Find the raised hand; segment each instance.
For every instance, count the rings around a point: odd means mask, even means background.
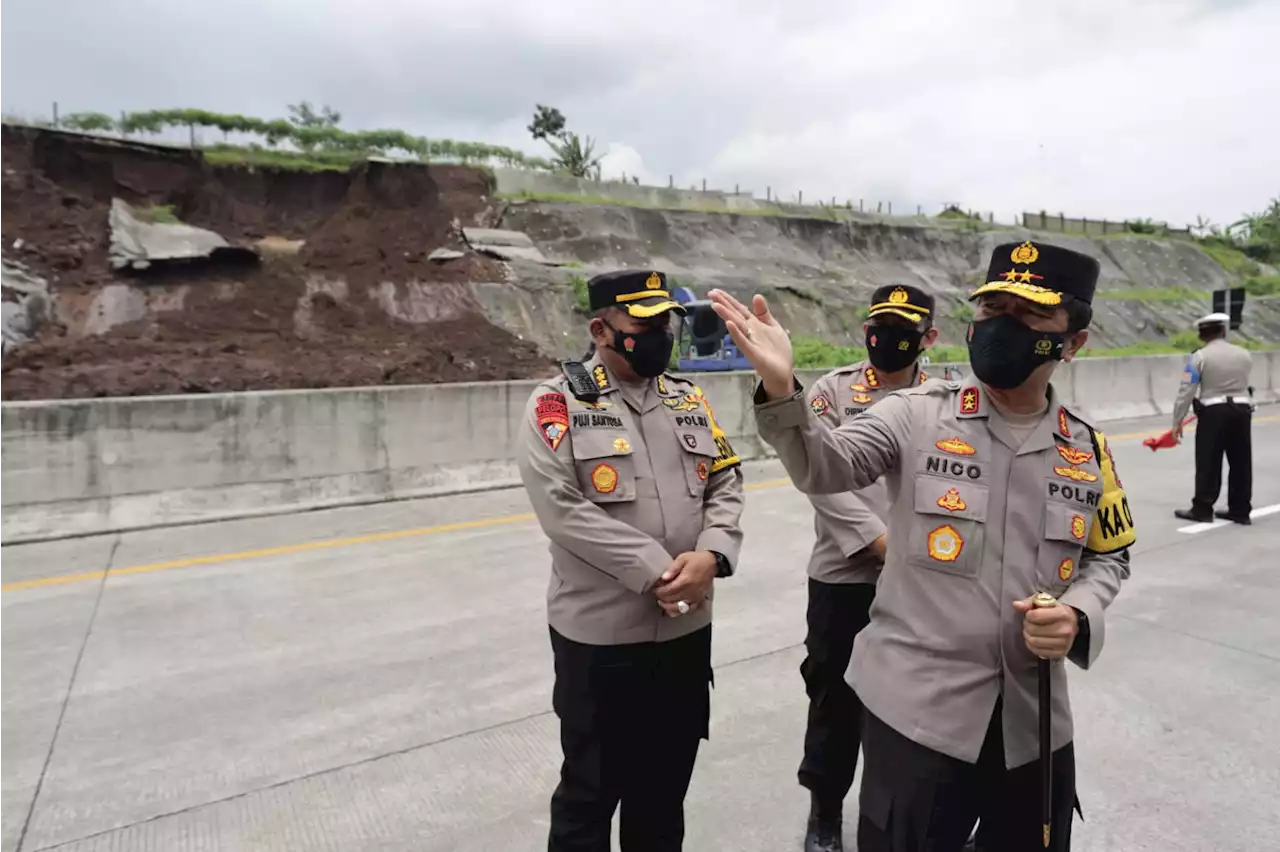
[[[758,294],[754,296],[750,310],[733,296],[719,289],[714,289],[709,294],[714,310],[724,321],[733,341],[746,357],[762,380],[766,397],[770,399],[780,399],[790,396],[794,390],[793,379],[794,360],[792,346],[788,333],[773,317],[764,298]]]

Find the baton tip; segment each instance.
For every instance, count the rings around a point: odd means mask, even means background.
[[[1043,825],[1043,844],[1044,848],[1048,848],[1050,843],[1050,824],[1047,823]]]

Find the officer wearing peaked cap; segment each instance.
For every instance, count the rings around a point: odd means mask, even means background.
[[[1190,510],[1175,509],[1176,517],[1197,522],[1211,522],[1215,516],[1246,525],[1251,523],[1251,420],[1253,405],[1250,390],[1251,355],[1248,350],[1227,342],[1227,334],[1230,318],[1226,313],[1211,313],[1196,322],[1198,334],[1204,345],[1188,357],[1174,409],[1173,435],[1180,441],[1183,429],[1182,424],[1190,408],[1194,407],[1198,422],[1195,439],[1195,490]],[[1221,489],[1223,455],[1229,464],[1227,510],[1215,512],[1214,506]]]
[[[550,544],[552,563],[547,610],[555,668],[553,707],[559,719],[563,759],[560,782],[551,799],[550,852],[608,852],[613,812],[621,805],[621,849],[658,852],[681,849],[684,831],[683,805],[701,739],[708,738],[713,583],[732,574],[742,541],[743,484],[739,461],[699,387],[665,371],[673,344],[671,316],[685,312],[670,296],[663,273],[627,270],[597,276],[588,283],[594,353],[587,362],[564,362],[564,375],[539,384],[526,405],[518,465],[530,501]]]
[[[1132,516],[1105,437],[1061,401],[1049,380],[1058,362],[1071,359],[1085,342],[1099,266],[1092,258],[1055,246],[1028,240],[995,248],[985,283],[971,295],[977,306],[967,335],[972,375],[962,382],[928,381],[920,387],[895,392],[861,415],[831,429],[820,426],[795,379],[789,338],[758,295],[749,309],[721,290],[710,295],[736,342],[761,376],[755,410],[761,436],[776,449],[796,486],[807,493],[837,493],[867,486],[883,474],[894,498],[889,512],[887,557],[867,626],[855,640],[849,680],[865,707],[858,852],[958,852],[978,818],[977,847],[988,851],[1042,849],[1038,713],[1039,660],[1047,660],[1053,699],[1049,708],[1052,849],[1069,849],[1075,782],[1072,721],[1066,690],[1065,658],[1086,669],[1099,657],[1105,638],[1105,611],[1129,574],[1128,548],[1135,540]],[[1041,609],[1035,605],[1038,591],[1057,599]]]
[[[854,780],[860,742],[861,703],[845,679],[856,634],[866,626],[885,554],[888,494],[882,481],[847,493],[807,495],[815,510],[815,543],[809,558],[806,652],[801,671],[809,701],[803,756],[798,773],[799,783],[810,790],[811,802],[805,845],[806,852],[839,852],[842,848],[842,803]],[[805,400],[821,424],[834,429],[872,407],[893,390],[921,384],[928,378],[917,359],[938,337],[933,325],[934,297],[914,286],[893,284],[874,289],[864,330],[868,359],[832,370],[814,383]]]

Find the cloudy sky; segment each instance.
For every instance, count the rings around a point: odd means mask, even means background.
[[[608,171],[639,174],[646,183],[701,184],[796,196],[892,201],[899,210],[954,201],[1008,220],[1023,209],[1112,218],[1150,217],[1181,225],[1203,216],[1224,224],[1280,195],[1280,2],[1272,0],[695,0],[204,0],[4,0],[1,103],[6,114],[47,115],[54,100],[62,111],[194,107],[275,117],[300,98],[338,107],[348,128],[396,127],[422,135],[506,144],[542,154],[525,130],[536,102],[553,105],[610,151]]]

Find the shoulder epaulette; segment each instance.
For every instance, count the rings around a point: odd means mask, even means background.
[[[867,366],[868,362],[862,361],[836,367],[829,370],[822,378],[833,377],[847,375],[861,371]]]
[[[679,396],[684,394],[687,388],[696,386],[694,382],[685,378],[665,371],[656,378],[658,396],[662,397]]]

